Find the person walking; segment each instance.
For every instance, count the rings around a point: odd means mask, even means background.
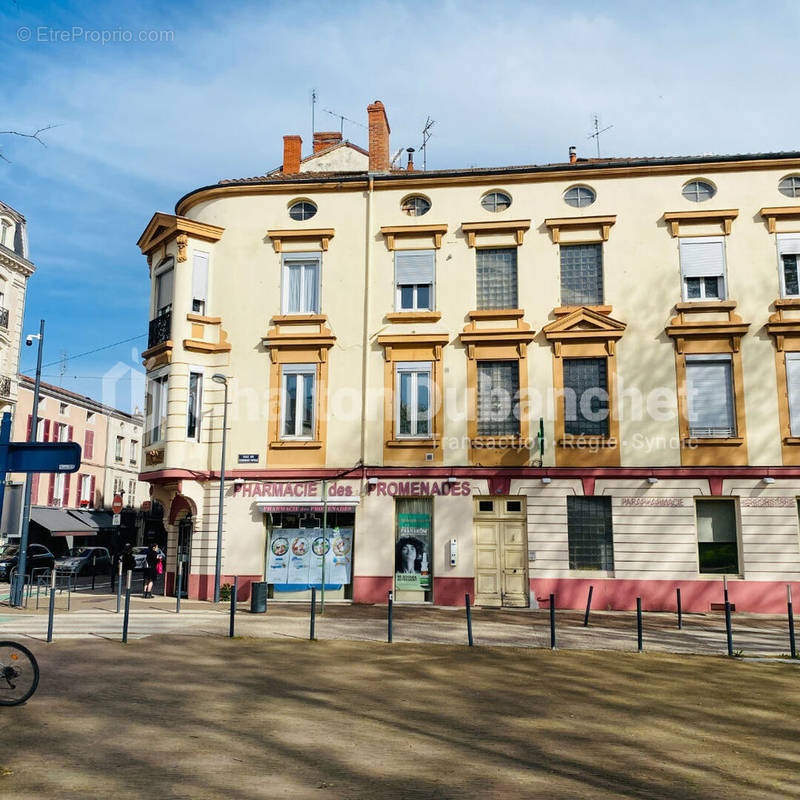
[[[146,559],[146,565],[144,571],[144,575],[143,598],[149,598],[153,597],[152,591],[154,582],[156,579],[159,560],[159,548],[155,541],[147,552]]]

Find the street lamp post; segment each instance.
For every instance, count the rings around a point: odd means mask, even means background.
[[[19,556],[17,570],[11,592],[10,602],[11,606],[21,606],[24,599],[24,588],[29,529],[30,510],[32,489],[32,472],[26,476],[24,495]],[[38,335],[29,335],[26,339],[26,344],[31,345],[33,339],[38,339],[38,350],[31,419],[31,425],[28,437],[29,442],[36,442],[38,423],[38,406],[41,376],[43,343],[45,322],[42,318],[40,322],[40,331]]]
[[[218,603],[220,599],[221,563],[223,519],[225,472],[226,443],[227,423],[228,387],[228,380],[226,376],[220,373],[215,373],[212,377],[213,382],[224,385],[224,408],[223,417],[222,440],[218,517],[216,549],[214,595],[214,603]]]

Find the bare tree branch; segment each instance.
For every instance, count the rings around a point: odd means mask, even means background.
[[[12,135],[20,137],[33,139],[40,143],[43,147],[47,147],[46,143],[40,136],[42,133],[61,126],[57,124],[51,124],[38,129],[32,133],[26,133],[14,130],[0,131],[0,135]],[[8,163],[12,162],[7,158],[0,152],[0,159]]]

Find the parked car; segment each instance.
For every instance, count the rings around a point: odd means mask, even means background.
[[[56,567],[61,570],[67,570],[76,575],[91,574],[94,560],[94,568],[97,574],[108,573],[111,568],[111,558],[108,549],[103,547],[78,547],[73,549],[70,555],[56,560]]]
[[[55,563],[55,558],[51,551],[42,545],[32,544],[28,547],[26,559],[26,573],[32,575],[34,570],[52,569]],[[9,581],[12,571],[16,572],[20,550],[19,544],[6,544],[0,548],[0,581]]]

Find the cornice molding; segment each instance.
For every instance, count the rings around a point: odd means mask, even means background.
[[[35,266],[28,260],[7,248],[0,246],[0,265],[17,272],[27,278],[31,276],[35,271]]]
[[[380,228],[380,232],[386,239],[387,248],[391,251],[395,250],[396,240],[399,238],[417,238],[431,236],[433,240],[434,249],[441,249],[442,236],[447,232],[448,228],[447,224],[431,224],[424,225],[384,226]]]
[[[578,230],[594,230],[599,234],[601,241],[609,240],[610,228],[616,223],[616,215],[606,215],[604,216],[594,216],[545,219],[544,223],[550,230],[553,244],[560,243],[561,230],[573,231]]]
[[[777,221],[782,220],[800,221],[800,206],[790,206],[788,207],[765,207],[760,209],[759,213],[766,221],[769,233],[776,233]]]
[[[730,235],[732,221],[737,218],[739,213],[738,209],[712,210],[706,210],[671,212],[664,212],[663,219],[669,229],[672,237],[677,237],[681,235],[681,226],[709,224],[720,224],[722,234]]]
[[[221,227],[200,222],[180,216],[167,214],[162,212],[156,212],[137,241],[137,245],[143,254],[149,256],[156,249],[165,245],[174,238],[182,236],[201,240],[213,243],[220,239],[225,229]],[[179,251],[183,250],[183,259],[180,252],[178,256],[179,261],[185,260],[185,248],[188,241],[179,241]]]
[[[291,229],[269,230],[265,233],[272,241],[274,252],[279,253],[283,252],[283,243],[286,241],[309,241],[317,243],[322,251],[327,251],[330,239],[334,237],[335,233],[335,229],[331,228],[321,229],[313,228],[315,229]]]

